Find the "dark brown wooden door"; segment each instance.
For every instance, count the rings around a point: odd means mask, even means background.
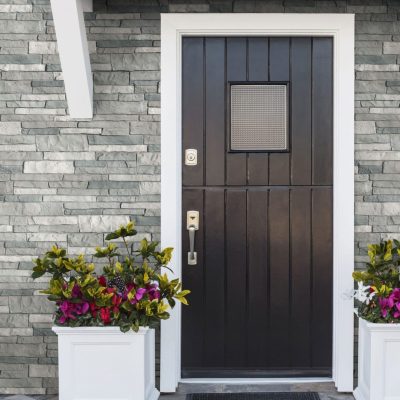
[[[244,37],[188,37],[183,39],[183,155],[183,212],[182,231],[183,245],[182,264],[184,285],[192,291],[189,307],[183,307],[182,322],[182,377],[229,377],[330,376],[332,363],[332,250],[333,78],[332,38]],[[227,91],[229,81],[265,82],[289,82],[289,152],[230,152],[228,144]],[[200,224],[195,239],[198,265],[188,265],[189,237],[186,227],[186,213],[190,210],[200,211]],[[198,163],[194,166],[184,165],[184,149],[198,149]]]

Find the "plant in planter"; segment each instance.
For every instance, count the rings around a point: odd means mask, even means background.
[[[358,288],[355,292],[359,321],[359,337],[358,386],[354,393],[356,400],[400,400],[400,386],[396,383],[400,372],[400,316],[400,242],[396,240],[389,240],[368,246],[369,261],[366,265],[366,270],[353,272],[353,277],[358,283]]]
[[[47,273],[51,275],[48,289],[43,291],[56,305],[54,330],[59,336],[59,369],[60,397],[65,400],[81,398],[97,398],[108,399],[123,398],[141,400],[157,399],[159,393],[155,388],[154,365],[154,329],[160,320],[169,318],[168,310],[175,306],[176,301],[187,304],[186,297],[189,291],[183,290],[179,279],[170,280],[162,270],[171,261],[172,247],[157,251],[158,243],[143,239],[137,251],[128,242],[129,237],[137,235],[133,221],[107,235],[106,240],[119,240],[123,242],[124,255],[115,243],[110,243],[104,248],[97,247],[94,257],[103,262],[103,272],[97,275],[95,265],[86,261],[83,255],[73,258],[68,257],[65,249],[55,246],[41,258],[36,259],[32,277],[36,279]],[[98,379],[107,379],[107,385],[96,385]]]

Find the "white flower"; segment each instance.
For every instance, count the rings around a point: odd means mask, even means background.
[[[364,287],[363,282],[358,282],[358,289],[354,291],[354,298],[362,303],[365,303],[367,306],[375,295],[375,293],[370,291],[371,286],[365,286]]]

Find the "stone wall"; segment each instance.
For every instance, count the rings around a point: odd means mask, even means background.
[[[48,0],[0,0],[0,341],[0,393],[53,393],[57,391],[56,370],[56,338],[50,333],[52,307],[37,293],[46,284],[29,279],[32,258],[41,254],[54,242],[67,247],[70,253],[92,253],[94,246],[104,241],[104,233],[131,217],[137,221],[140,237],[159,239],[160,186],[159,119],[160,12],[340,12],[356,13],[356,160],[355,171],[356,193],[356,262],[361,263],[365,258],[365,245],[391,235],[398,236],[400,229],[400,76],[399,68],[400,55],[400,3],[396,1],[319,1],[297,0],[249,1],[217,0],[176,1],[160,0],[95,0],[95,12],[86,15],[86,19],[95,87],[95,115],[93,120],[71,121],[67,115],[67,107]]]

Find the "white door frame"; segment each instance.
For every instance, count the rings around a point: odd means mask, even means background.
[[[182,204],[181,193],[182,155],[181,142],[181,84],[182,36],[331,36],[334,41],[334,151],[333,222],[334,228],[333,241],[333,379],[338,391],[353,392],[353,300],[346,294],[353,289],[352,275],[354,258],[354,76],[354,14],[240,14],[200,14],[161,14],[161,238],[162,246],[171,246],[175,249],[172,263],[176,277],[181,277],[181,208]],[[173,311],[169,320],[161,322],[161,392],[174,392],[181,377],[181,310],[179,304]]]

